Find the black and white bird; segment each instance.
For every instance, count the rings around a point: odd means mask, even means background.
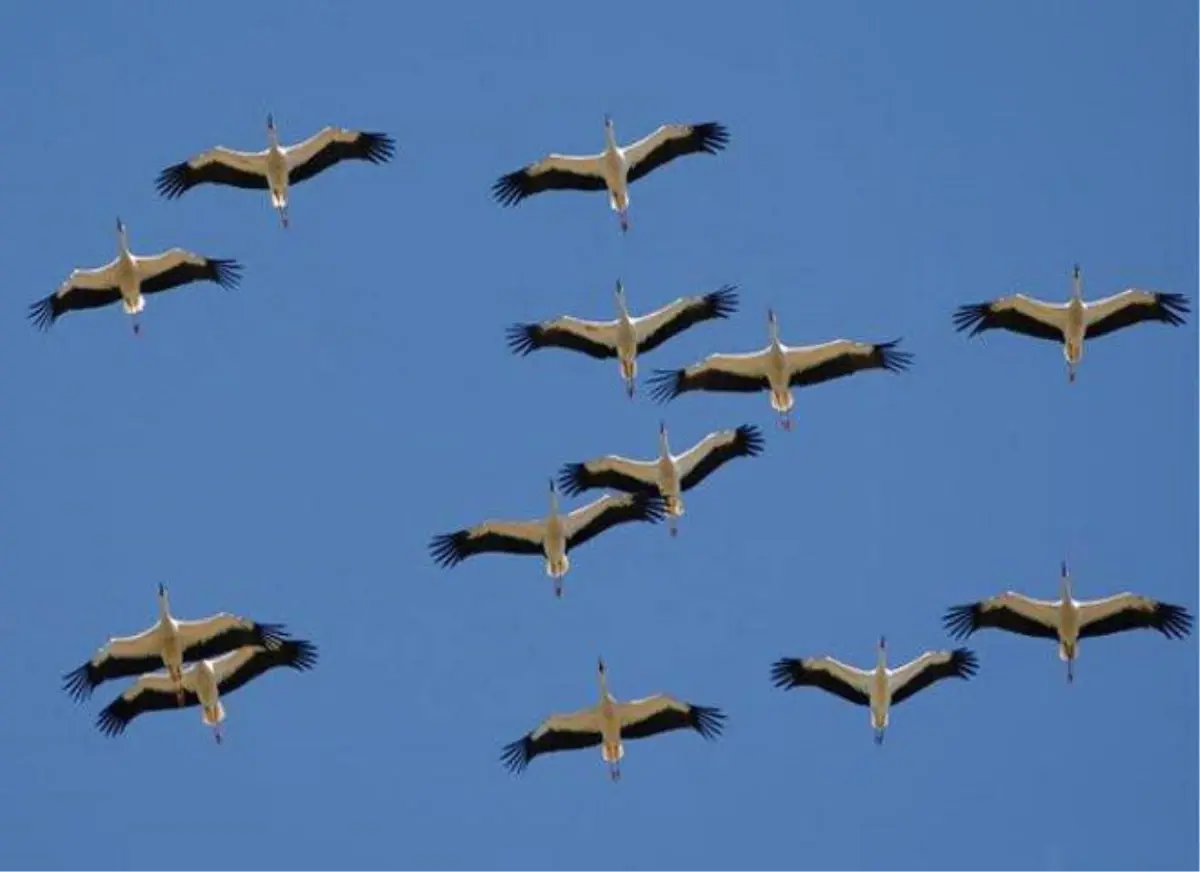
[[[912,360],[912,354],[895,349],[900,339],[876,344],[839,339],[817,345],[790,347],[780,342],[777,316],[774,310],[768,310],[769,344],[760,351],[741,354],[714,354],[686,368],[674,370],[657,370],[648,380],[652,396],[660,402],[667,402],[688,391],[733,392],[749,393],[769,390],[771,406],[779,415],[780,425],[787,431],[792,427],[790,414],[794,404],[791,388],[807,386],[873,369],[897,372],[907,369]]]
[[[559,485],[565,494],[573,496],[592,488],[605,488],[631,493],[653,493],[663,497],[669,522],[670,535],[677,535],[677,519],[684,514],[682,493],[696,486],[718,468],[734,458],[759,456],[765,442],[759,428],[749,425],[713,432],[679,455],[671,453],[665,421],[659,423],[659,457],[654,460],[635,460],[616,455],[607,455],[583,462],[565,464],[559,475]]]
[[[803,659],[783,658],[772,665],[771,676],[774,685],[785,690],[800,687],[817,687],[855,704],[868,707],[877,745],[882,744],[891,708],[938,681],[947,678],[969,679],[978,671],[978,660],[974,652],[965,648],[950,650],[927,651],[915,659],[894,669],[887,668],[886,638],[881,636],[878,646],[877,663],[873,670],[859,669],[827,656]]]
[[[1154,629],[1168,638],[1184,638],[1190,633],[1193,621],[1191,614],[1182,606],[1165,603],[1127,592],[1092,601],[1074,599],[1067,563],[1062,561],[1059,599],[1052,601],[1034,599],[1011,591],[978,602],[950,607],[942,621],[952,637],[964,639],[981,628],[994,628],[1025,636],[1057,640],[1059,657],[1066,663],[1068,683],[1073,682],[1073,664],[1078,655],[1079,640],[1138,629]]]
[[[523,771],[532,759],[541,754],[600,746],[602,760],[609,765],[611,778],[615,781],[620,778],[619,764],[625,753],[624,742],[682,729],[691,729],[710,741],[721,734],[726,716],[719,708],[689,704],[662,693],[639,700],[618,701],[608,692],[605,663],[600,659],[598,665],[600,700],[596,705],[578,712],[554,714],[521,739],[506,745],[503,750],[502,761],[514,774]]]
[[[136,256],[130,250],[126,226],[118,216],[116,223],[118,242],[118,256],[105,266],[94,269],[75,269],[54,293],[32,304],[28,316],[39,329],[46,330],[66,312],[90,309],[121,302],[125,312],[133,317],[133,333],[140,333],[138,316],[145,306],[145,295],[166,291],[197,281],[211,281],[228,290],[234,288],[240,282],[242,267],[236,260],[206,257],[181,248],[173,248],[156,255]]]
[[[142,674],[164,667],[176,690],[179,704],[183,705],[182,672],[183,664],[215,657],[246,645],[273,645],[283,641],[289,636],[283,624],[260,623],[227,613],[221,613],[196,621],[179,620],[171,616],[167,588],[160,583],[157,590],[159,617],[153,626],[134,636],[110,638],[90,661],[63,676],[65,690],[77,700],[87,699],[100,684],[114,679]]]
[[[986,302],[960,306],[953,316],[958,332],[970,330],[970,337],[988,330],[1000,329],[1061,344],[1068,368],[1068,380],[1073,383],[1083,354],[1084,341],[1098,338],[1125,327],[1144,322],[1158,322],[1176,326],[1182,325],[1190,308],[1189,300],[1179,293],[1160,293],[1130,288],[1107,298],[1086,302],[1082,298],[1080,266],[1075,264],[1072,274],[1073,293],[1066,303],[1043,302],[1020,293]]]
[[[219,744],[222,740],[221,725],[226,716],[223,698],[270,669],[285,666],[300,671],[310,670],[317,661],[317,649],[309,640],[272,641],[265,645],[248,645],[214,658],[205,658],[183,670],[181,678],[183,701],[178,703],[175,681],[165,671],[142,675],[123,693],[101,711],[96,721],[97,729],[112,737],[122,734],[133,719],[145,713],[183,707],[201,706],[202,722],[213,728],[214,740]]]
[[[451,567],[474,555],[492,553],[544,556],[547,574],[554,580],[556,597],[562,595],[562,580],[570,568],[569,552],[614,526],[633,521],[656,523],[664,517],[664,500],[652,494],[618,495],[606,494],[595,501],[565,514],[560,512],[555,482],[550,479],[550,511],[544,519],[517,521],[489,520],[472,527],[433,537],[429,551],[438,565]]]
[[[512,206],[532,195],[552,190],[607,191],[611,208],[617,213],[622,231],[628,231],[629,186],[655,169],[681,156],[700,153],[716,154],[727,146],[730,137],[727,128],[718,122],[687,124],[664,124],[644,138],[625,147],[617,145],[611,116],[604,115],[605,147],[601,153],[583,156],[551,154],[518,170],[502,176],[493,186],[493,195],[501,205]]]
[[[196,185],[209,183],[247,189],[267,190],[284,228],[289,224],[288,209],[290,188],[343,161],[358,160],[376,164],[388,162],[394,154],[395,144],[391,136],[381,132],[368,132],[328,126],[304,141],[286,147],[280,144],[272,114],[267,115],[268,148],[257,152],[244,152],[218,146],[162,171],[156,181],[157,192],[169,199],[177,198]]]
[[[623,283],[618,279],[615,291],[618,316],[615,320],[600,322],[565,316],[539,323],[516,324],[508,328],[507,341],[512,352],[523,356],[542,348],[560,348],[580,352],[596,359],[617,358],[627,394],[632,399],[634,394],[638,355],[647,353],[694,325],[703,321],[726,318],[737,309],[738,301],[735,286],[727,285],[707,294],[681,297],[653,312],[635,318],[629,314]]]

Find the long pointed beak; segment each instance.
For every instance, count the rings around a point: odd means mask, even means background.
[[[1061,562],[1061,576],[1065,578],[1068,576],[1068,568],[1067,563],[1065,560]]]
[[[603,673],[607,670],[604,662],[602,658],[598,657],[598,672]]]

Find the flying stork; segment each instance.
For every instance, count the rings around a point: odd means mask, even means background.
[[[315,176],[335,164],[345,160],[360,160],[375,164],[387,163],[395,153],[395,142],[389,135],[379,132],[366,132],[331,126],[327,126],[306,140],[291,146],[281,146],[272,115],[267,115],[268,148],[258,152],[242,152],[218,146],[163,170],[155,181],[158,192],[168,199],[175,199],[196,185],[210,183],[248,189],[269,190],[273,209],[277,209],[283,228],[288,227],[289,188]]]
[[[1073,384],[1082,356],[1085,339],[1095,339],[1125,327],[1144,322],[1160,322],[1175,326],[1183,324],[1190,307],[1188,299],[1179,293],[1158,293],[1130,288],[1104,299],[1086,302],[1082,298],[1080,266],[1076,263],[1072,272],[1073,292],[1067,303],[1047,303],[1019,293],[987,302],[960,306],[953,316],[958,332],[969,330],[972,337],[987,330],[1000,329],[1061,344],[1068,368],[1068,381]]]
[[[1079,639],[1103,636],[1136,629],[1154,629],[1168,638],[1183,638],[1190,634],[1193,618],[1184,607],[1161,602],[1128,592],[1090,601],[1073,599],[1067,563],[1063,561],[1061,565],[1059,600],[1053,601],[1039,600],[1011,591],[978,602],[950,607],[942,621],[952,637],[964,639],[981,628],[996,628],[1020,635],[1057,640],[1060,659],[1066,663],[1068,684],[1073,682],[1073,664],[1078,655]]]
[[[900,340],[874,344],[839,339],[817,345],[790,347],[780,342],[777,316],[774,310],[768,310],[769,344],[760,351],[742,354],[713,354],[687,368],[674,370],[657,370],[648,380],[652,396],[663,404],[688,391],[733,392],[749,393],[770,390],[771,407],[780,414],[779,423],[786,430],[792,429],[791,412],[794,402],[791,388],[811,385],[871,369],[880,369],[897,372],[907,369],[912,359],[911,353],[895,350]]]
[[[273,640],[265,645],[246,645],[214,658],[205,658],[185,669],[181,676],[183,707],[200,706],[203,723],[213,728],[214,739],[219,745],[222,740],[221,725],[226,716],[222,698],[272,668],[286,666],[299,671],[311,670],[317,660],[317,649],[309,640],[289,640],[280,641]],[[97,729],[111,737],[121,735],[133,719],[147,712],[167,710],[176,707],[174,680],[165,672],[156,672],[140,676],[135,683],[101,711],[96,722]]]
[[[738,302],[735,286],[727,285],[707,294],[681,297],[655,311],[643,316],[633,317],[629,314],[623,283],[618,279],[615,290],[618,316],[616,320],[600,322],[583,320],[567,316],[540,323],[516,324],[507,329],[507,339],[510,349],[522,357],[541,348],[554,347],[577,351],[597,359],[617,358],[628,397],[633,399],[638,356],[653,350],[674,336],[703,321],[726,318],[736,310]]]
[[[764,443],[761,431],[753,425],[744,425],[711,433],[683,453],[676,455],[671,453],[665,421],[659,424],[659,457],[654,460],[634,460],[615,455],[607,455],[584,462],[566,464],[559,474],[559,485],[565,494],[573,496],[591,488],[607,488],[632,493],[655,493],[664,497],[670,535],[677,536],[677,519],[684,514],[682,492],[693,488],[726,462],[739,457],[754,457],[761,453]]]
[[[644,138],[625,147],[617,145],[612,118],[607,113],[604,117],[605,147],[602,153],[584,156],[552,154],[500,178],[493,186],[493,195],[502,206],[512,206],[532,195],[551,190],[608,191],[611,209],[617,212],[622,233],[629,229],[628,211],[630,200],[628,186],[657,168],[681,156],[700,153],[715,154],[725,149],[729,139],[727,127],[715,121],[695,124],[664,124]]]
[[[623,742],[686,728],[692,729],[706,739],[713,740],[721,734],[726,716],[719,708],[688,704],[663,693],[637,700],[618,701],[608,692],[605,665],[601,658],[598,664],[600,702],[587,709],[571,713],[553,714],[526,736],[503,747],[502,762],[515,774],[522,772],[533,758],[541,754],[600,746],[602,760],[609,765],[612,781],[620,779],[619,761],[625,756]]]
[[[979,670],[977,656],[969,649],[927,651],[915,659],[894,669],[887,668],[886,638],[881,636],[878,645],[877,663],[873,670],[858,669],[827,656],[803,659],[783,658],[772,664],[771,676],[774,685],[785,690],[806,686],[817,687],[853,703],[869,707],[875,743],[882,746],[889,719],[889,709],[940,680],[953,677],[967,680]]]
[[[145,307],[145,295],[165,291],[198,281],[212,281],[229,291],[240,282],[242,267],[236,260],[205,257],[181,248],[173,248],[156,255],[138,256],[130,252],[126,226],[118,216],[116,223],[118,242],[118,256],[105,266],[94,269],[75,269],[54,293],[32,304],[28,316],[37,328],[45,331],[66,312],[100,307],[121,301],[125,312],[133,317],[133,333],[140,333],[138,315]]]
[[[663,499],[651,494],[619,495],[606,494],[593,502],[565,514],[559,512],[555,481],[550,479],[550,511],[544,519],[520,521],[487,520],[473,527],[435,536],[430,543],[430,551],[436,563],[445,567],[451,567],[472,556],[485,553],[504,553],[522,555],[544,555],[547,574],[554,580],[555,596],[562,597],[562,580],[570,568],[569,552],[608,529],[622,523],[637,521],[656,523],[664,517]]]
[[[142,674],[164,666],[175,688],[178,704],[184,705],[183,664],[214,657],[243,646],[278,644],[290,635],[284,625],[257,622],[227,613],[221,613],[196,621],[178,620],[171,615],[167,587],[160,583],[157,590],[159,617],[153,626],[134,636],[110,638],[91,660],[64,676],[63,689],[77,700],[87,699],[98,685],[113,679]]]

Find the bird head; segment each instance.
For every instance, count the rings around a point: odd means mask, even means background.
[[[606,672],[606,667],[602,657],[598,657],[598,671],[600,675],[604,675]]]
[[[160,598],[166,596],[167,590],[165,584],[159,582],[157,589],[157,593]]]
[[[886,635],[880,635],[878,646],[881,651],[886,650]]]
[[[604,124],[606,128],[611,130],[613,123],[611,115],[608,113],[604,113],[603,118]]]
[[[266,126],[268,130],[274,132],[275,130],[275,125],[273,117],[273,113],[268,113],[266,120]]]

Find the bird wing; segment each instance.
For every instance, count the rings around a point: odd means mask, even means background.
[[[978,661],[975,653],[963,647],[952,651],[927,651],[915,659],[889,673],[889,683],[892,705],[898,704],[938,681],[953,677],[968,679],[978,671]]]
[[[375,164],[385,163],[391,159],[395,150],[394,140],[386,134],[379,132],[364,132],[331,126],[327,126],[306,140],[284,149],[289,168],[289,184],[297,184],[316,175],[334,164],[346,160],[360,160]]]
[[[192,621],[177,620],[176,625],[184,660],[188,662],[211,659],[246,646],[276,644],[288,636],[282,624],[262,624],[228,613],[219,613],[208,618]]]
[[[614,455],[607,455],[580,463],[565,464],[558,476],[558,486],[567,496],[575,496],[587,489],[607,488],[628,493],[653,492],[657,491],[658,473],[657,462],[636,460]]]
[[[174,248],[157,255],[136,258],[141,292],[145,294],[155,293],[198,281],[212,281],[227,289],[232,289],[239,284],[242,266],[234,260],[222,259],[211,259],[180,248]]]
[[[727,429],[711,433],[676,459],[676,466],[680,481],[680,490],[688,490],[696,486],[720,466],[737,457],[758,455],[762,451],[764,440],[760,429],[753,425],[742,425],[736,428]]]
[[[1183,607],[1165,603],[1127,592],[1123,592],[1103,599],[1077,602],[1080,624],[1079,637],[1098,637],[1135,629],[1155,629],[1169,638],[1182,638],[1190,632],[1193,617]]]
[[[542,553],[542,544],[545,531],[545,521],[513,521],[489,520],[478,525],[452,533],[436,535],[430,543],[430,551],[436,563],[442,566],[451,567],[474,555],[485,553],[504,553],[530,555]]]
[[[786,348],[785,357],[790,375],[789,384],[794,387],[810,385],[846,376],[869,369],[882,369],[894,372],[904,371],[911,363],[912,357],[911,353],[895,350],[900,339],[877,344],[838,339],[823,344],[801,347]]]
[[[508,327],[507,338],[510,349],[515,353],[523,356],[535,350],[546,347],[556,347],[577,351],[597,359],[614,358],[617,354],[616,322],[600,322],[588,321],[568,316],[563,316],[556,319],[540,323],[519,324]]]
[[[647,381],[652,396],[660,403],[665,403],[685,392],[698,391],[747,393],[760,391],[769,387],[767,372],[768,348],[761,351],[743,354],[714,354],[687,368],[675,370],[657,370]]]
[[[646,493],[616,495],[606,494],[589,504],[576,509],[562,518],[567,549],[576,548],[603,532],[619,524],[636,521],[656,523],[664,517],[664,504],[659,496]]]
[[[785,690],[805,686],[817,687],[858,705],[870,705],[869,688],[873,673],[854,667],[828,656],[812,658],[782,658],[773,664],[771,676],[775,686]]]
[[[200,702],[197,693],[184,684],[182,707],[178,701],[174,684],[165,671],[140,676],[137,681],[100,712],[96,720],[96,726],[104,734],[113,737],[122,734],[133,719],[148,712],[197,706]]]
[[[695,706],[663,694],[658,694],[646,698],[619,703],[616,707],[621,727],[621,738],[627,740],[643,738],[665,732],[687,728],[692,729],[708,739],[713,739],[721,733],[725,716],[719,709],[703,706]]]
[[[603,176],[602,155],[575,156],[556,154],[550,154],[544,158],[503,176],[495,182],[492,189],[493,195],[501,205],[511,206],[530,196],[550,190],[571,190],[584,191],[603,190],[607,187]]]
[[[655,311],[633,321],[637,337],[638,353],[647,353],[692,326],[703,321],[727,317],[737,309],[738,301],[736,286],[726,285],[715,291],[703,295],[683,296]]]
[[[95,269],[75,269],[53,293],[31,304],[28,316],[38,329],[45,330],[59,317],[66,312],[100,307],[117,302],[121,298],[115,270],[117,260]]]
[[[514,773],[522,771],[533,758],[541,754],[596,746],[602,741],[601,722],[595,708],[577,712],[553,714],[545,720],[534,730],[521,739],[504,746],[501,761]]]
[[[1191,310],[1187,298],[1180,294],[1157,293],[1135,289],[1128,289],[1111,296],[1085,304],[1085,338],[1094,339],[1130,325],[1146,321],[1156,321],[1176,326],[1184,323],[1184,315]]]
[[[246,189],[268,189],[266,173],[266,151],[254,152],[243,152],[217,146],[187,160],[164,169],[155,181],[159,194],[169,199],[177,198],[196,185],[210,183]]]
[[[952,637],[965,638],[981,628],[995,628],[1022,635],[1041,638],[1057,638],[1059,603],[1035,599],[1010,591],[992,598],[973,603],[950,607],[943,618],[943,624]]]
[[[707,122],[696,124],[664,124],[645,137],[622,150],[628,168],[627,179],[630,184],[661,166],[681,156],[699,153],[715,154],[725,148],[729,140],[728,128],[717,122]]]
[[[95,688],[106,681],[146,673],[162,666],[156,625],[134,636],[111,638],[95,655],[91,660],[64,676],[64,689],[77,700],[88,698]]]
[[[317,650],[314,644],[306,640],[288,639],[264,645],[250,645],[230,652],[211,661],[219,692],[223,695],[231,693],[258,676],[273,668],[285,666],[300,671],[309,671],[317,663]]]
[[[1067,303],[1047,303],[1019,293],[987,302],[960,306],[953,316],[957,331],[970,330],[970,336],[992,329],[1002,329],[1032,337],[1061,342],[1064,337]]]

